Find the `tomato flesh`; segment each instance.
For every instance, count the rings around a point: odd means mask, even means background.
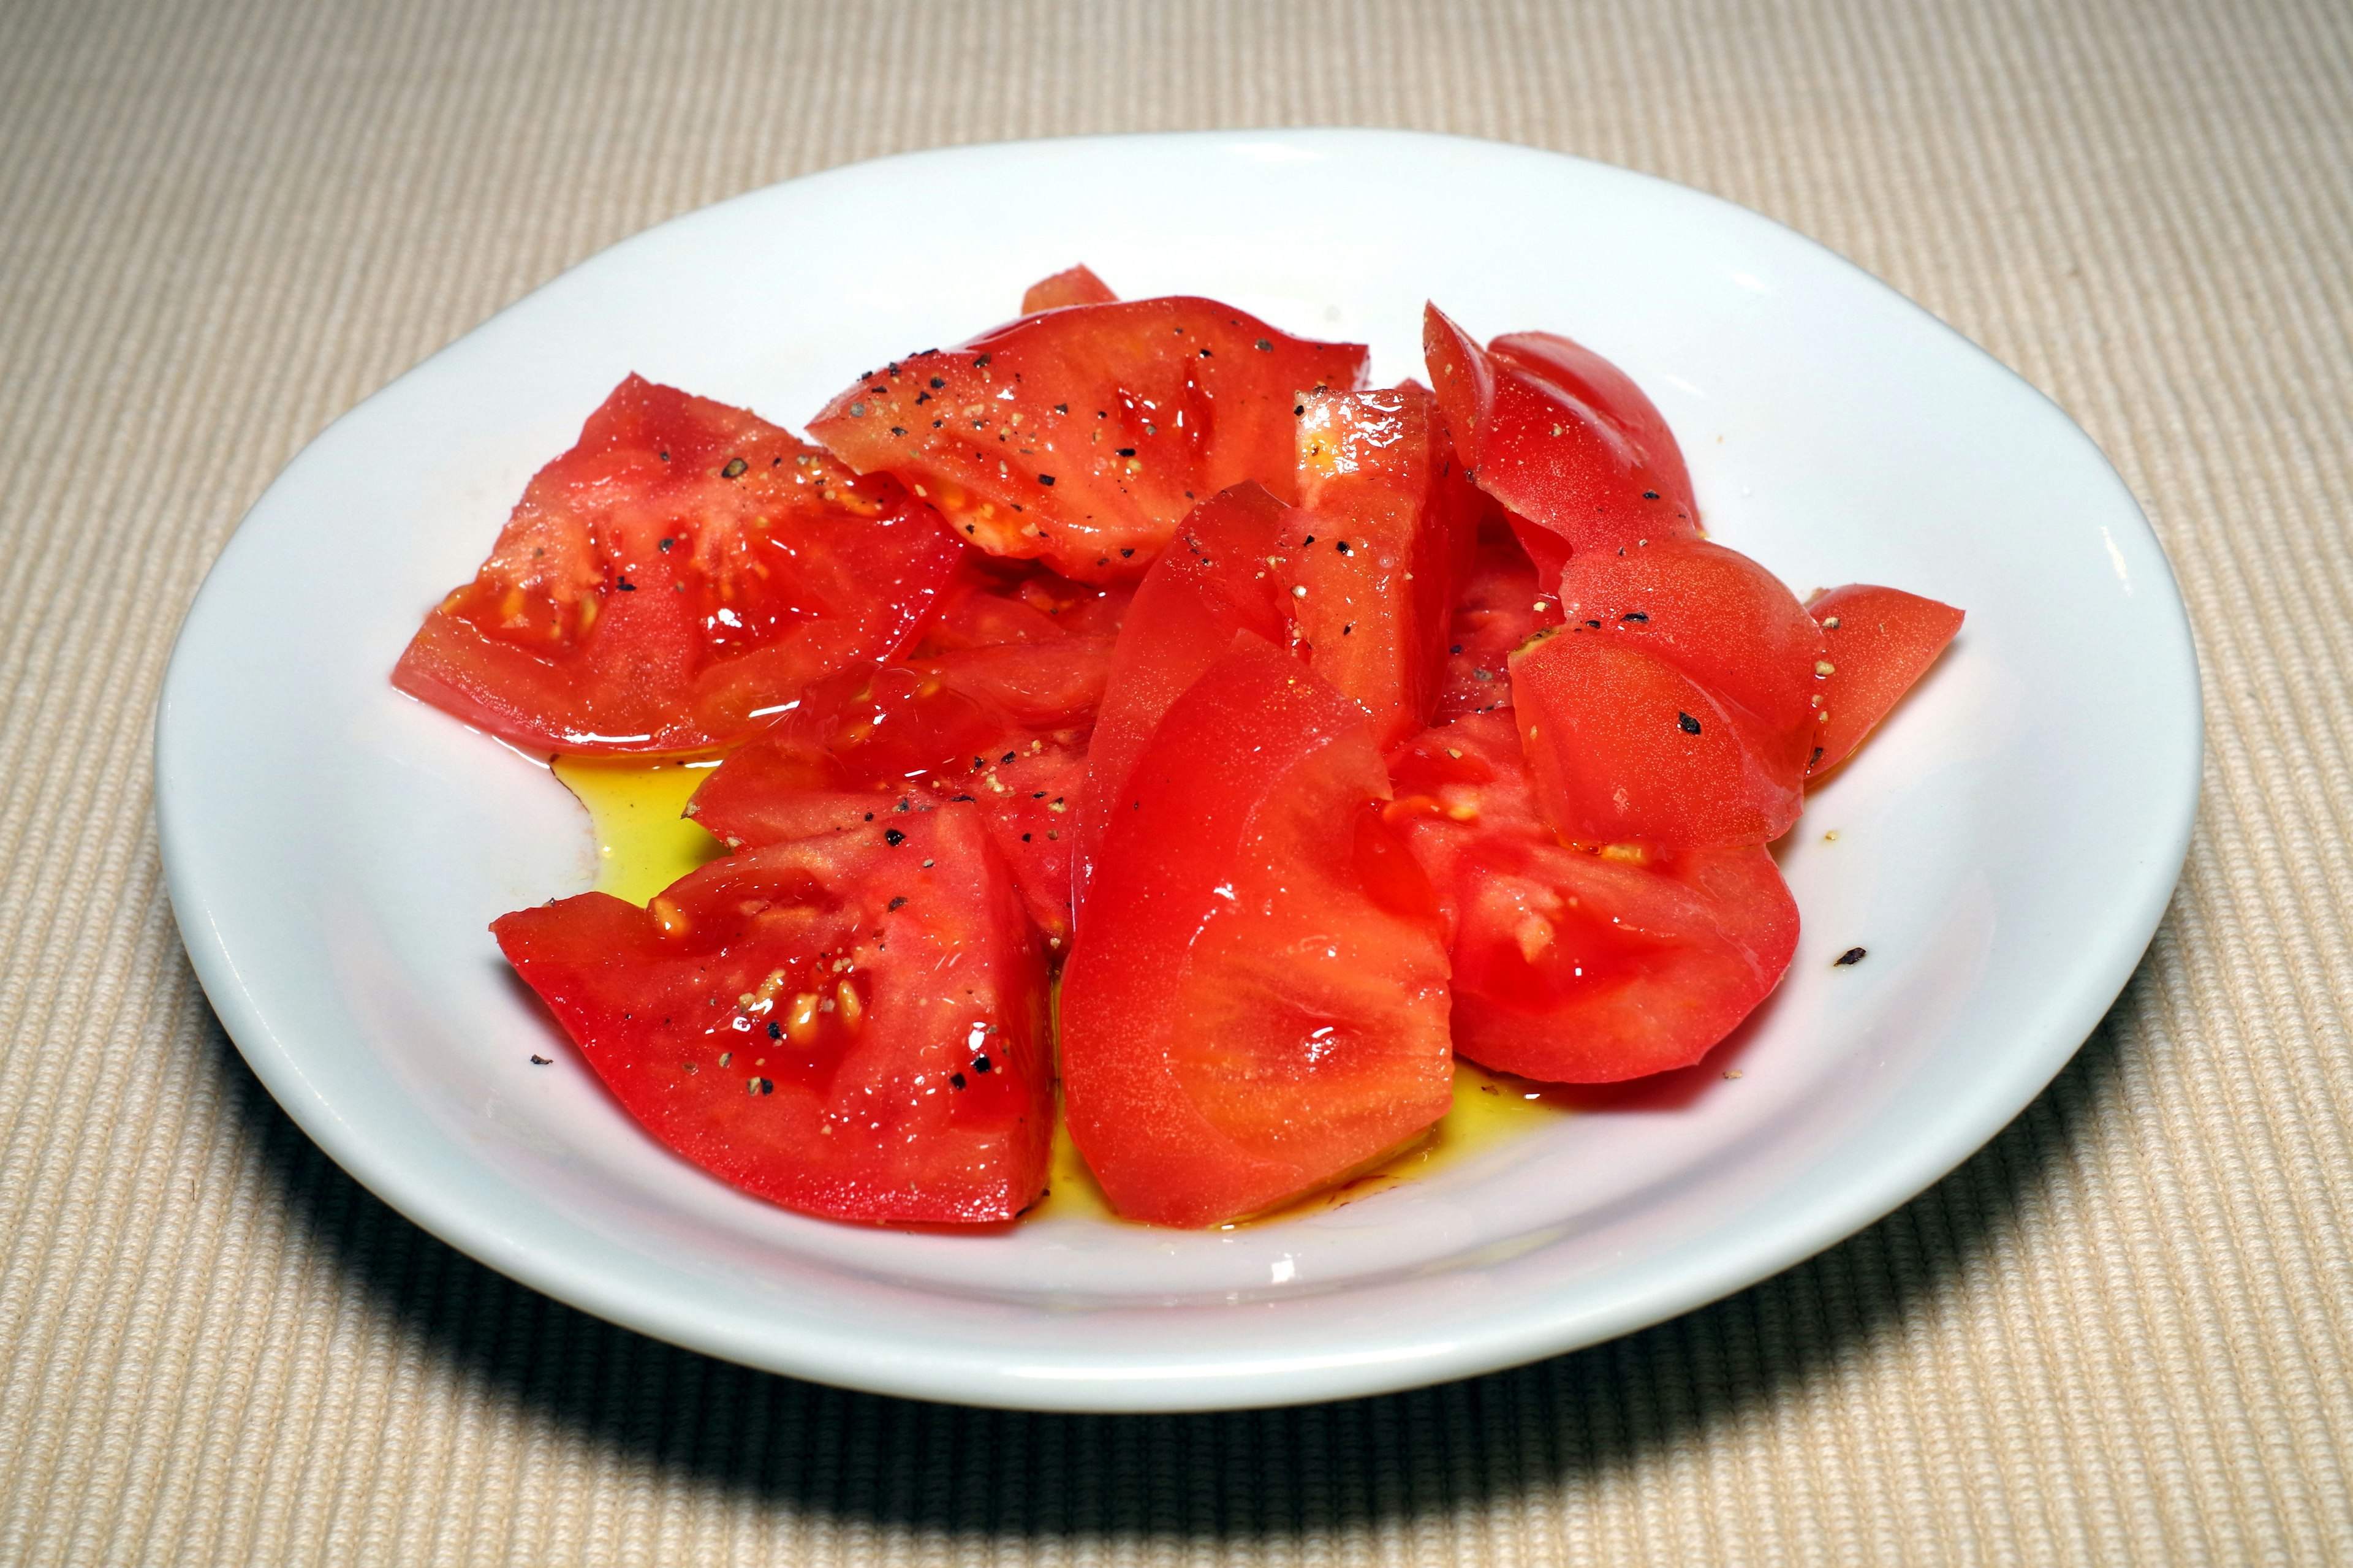
[[[1257,484],[1244,484],[1213,497],[1187,515],[1170,548],[1137,588],[1113,648],[1103,696],[1089,747],[1074,890],[1074,902],[1082,921],[1092,879],[1092,858],[1109,826],[1114,803],[1138,757],[1170,706],[1230,650],[1236,632],[1246,629],[1271,642],[1288,647],[1291,629],[1268,559],[1282,543],[1292,510]]]
[[[1090,679],[1070,679],[1053,694],[1059,708],[1038,694],[1043,679],[1024,689],[1003,679],[1005,662],[1029,661],[1066,667],[1078,657],[1064,643],[974,649],[929,661],[848,672],[814,689],[782,723],[734,752],[699,786],[687,814],[733,848],[881,826],[885,829],[937,803],[971,805],[1010,870],[1029,918],[1058,944],[1071,929],[1071,871],[1088,729],[1102,680],[1100,658]],[[1066,721],[1061,728],[1029,728],[1022,718]]]
[[[480,572],[431,612],[396,667],[394,684],[469,722],[529,748],[583,753],[683,751],[726,744],[747,734],[807,684],[850,664],[889,657],[907,644],[963,553],[933,511],[884,476],[865,479],[751,414],[629,376],[589,418],[576,445],[533,478]]]
[[[1807,607],[1822,630],[1826,669],[1819,684],[1820,700],[1806,770],[1810,775],[1820,775],[1842,763],[1928,669],[1961,627],[1964,611],[1895,589],[1850,584],[1818,595]]]
[[[1802,809],[1802,789],[1766,763],[1782,742],[1739,707],[1723,700],[1646,648],[1573,623],[1513,655],[1510,666],[1514,707],[1537,801],[1547,821],[1565,839],[1588,847],[1636,843],[1660,847],[1705,847],[1766,844],[1788,830]]]
[[[1454,1047],[1489,1068],[1548,1081],[1609,1082],[1690,1065],[1703,1056],[1773,990],[1795,950],[1798,913],[1769,855],[1762,847],[1593,852],[1560,845],[1541,818],[1509,714],[1470,715],[1426,731],[1389,758],[1396,795],[1387,813],[1430,878],[1450,922]]]
[[[1277,576],[1288,588],[1297,642],[1314,669],[1367,710],[1377,743],[1386,748],[1423,728],[1433,712],[1445,671],[1448,624],[1476,541],[1480,500],[1460,469],[1427,389],[1411,384],[1359,393],[1332,391],[1302,394],[1297,439],[1301,502],[1284,526]]]
[[[1388,782],[1362,710],[1284,652],[1247,631],[1167,710],[1112,804],[1084,931],[1063,972],[1061,1037],[1066,1112],[1073,1139],[1117,1210],[1133,1219],[1198,1227],[1259,1211],[1335,1177],[1426,1130],[1451,1103],[1443,931],[1425,879],[1378,816]]]
[[[800,1212],[856,1222],[970,1224],[1008,1221],[1036,1201],[1045,1184],[1053,1116],[1046,962],[976,813],[945,807],[898,816],[892,842],[880,826],[734,855],[690,874],[642,909],[597,892],[503,916],[491,928],[509,961],[547,1003],[621,1105],[666,1146],[734,1185]]]
[[[1085,264],[1079,264],[1032,284],[1025,293],[1020,307],[1024,315],[1077,305],[1108,303],[1118,298]]]
[[[1572,552],[1634,544],[1638,540],[1698,537],[1699,526],[1683,463],[1658,412],[1621,372],[1567,340],[1535,333],[1510,334],[1485,350],[1432,304],[1425,310],[1424,348],[1432,384],[1454,446],[1472,466],[1478,484],[1519,519],[1558,535]],[[1531,545],[1541,567],[1545,552]]]
[[[1434,709],[1437,721],[1509,709],[1512,705],[1509,669],[1510,656],[1539,631],[1561,624],[1558,596],[1539,588],[1537,571],[1507,527],[1491,526],[1481,532],[1469,572],[1453,609],[1443,684]]]
[[[1352,390],[1362,383],[1366,349],[1293,338],[1242,312],[1206,299],[1171,298],[1070,306],[1023,318],[947,352],[930,351],[891,364],[838,395],[809,425],[810,435],[860,472],[891,471],[941,510],[958,535],[996,555],[1041,560],[1067,576],[1092,583],[1132,582],[1143,576],[1194,502],[1249,479],[1291,497],[1295,394],[1320,386]]]

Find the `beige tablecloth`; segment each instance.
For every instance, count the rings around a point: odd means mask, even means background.
[[[2353,574],[2353,10],[2341,0],[2000,0],[1405,4],[501,5],[439,0],[0,0],[0,1563],[616,1562],[1632,1563],[2353,1560],[2347,1025]],[[150,794],[150,717],[174,630],[209,560],[274,471],[338,412],[539,281],[637,228],[748,187],[857,158],[945,142],[1097,131],[1302,123],[1407,125],[1516,140],[1651,170],[1756,206],[1860,260],[2020,369],[2089,427],[2146,504],[2185,584],[2204,659],[2210,742],[2204,811],[2173,910],[2117,1008],[2046,1095],[1962,1170],[1882,1225],[1747,1293],[1614,1344],[1464,1384],[1342,1405],[1189,1418],[1041,1418],[859,1396],[741,1370],[611,1329],[479,1268],[396,1217],[326,1162],[255,1084],[191,980],[161,888]]]

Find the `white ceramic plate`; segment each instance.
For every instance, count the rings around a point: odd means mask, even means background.
[[[939,151],[836,170],[745,195],[641,234],[561,277],[405,375],[330,428],[284,471],[231,539],[185,624],[158,721],[158,808],[173,901],[198,975],[256,1073],[327,1152],[403,1214],[485,1263],[590,1312],[713,1355],[831,1383],[965,1403],[1087,1410],[1219,1408],[1356,1395],[1469,1374],[1609,1338],[1738,1289],[1852,1233],[1947,1172],[2019,1111],[2089,1033],[2145,948],[2179,869],[2195,803],[2201,731],[2192,647],[2170,572],[2134,500],[2087,437],[2032,388],[1886,287],[1792,232],[1725,202],[1630,173],[1511,146],[1402,133],[1324,131],[1095,139]],[[523,483],[631,370],[797,425],[849,379],[893,353],[955,342],[1011,315],[1026,283],[1083,258],[1125,294],[1208,292],[1299,332],[1369,341],[1377,378],[1419,374],[1418,311],[1430,295],[1475,332],[1562,330],[1615,359],[1651,392],[1679,434],[1712,531],[1795,586],[1885,582],[1967,607],[1959,642],[1860,760],[1815,796],[1783,859],[1806,925],[1794,968],[1759,1020],[1703,1068],[1413,1184],[1309,1219],[1203,1235],[1062,1219],[977,1238],[871,1231],[798,1217],[737,1194],[674,1160],[635,1129],[529,1004],[484,931],[493,915],[589,884],[586,819],[543,768],[392,690],[385,675],[425,609],[472,571]]]

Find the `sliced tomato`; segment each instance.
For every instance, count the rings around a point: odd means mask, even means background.
[[[971,805],[1011,871],[1030,918],[1058,944],[1070,933],[1071,872],[1087,731],[1102,681],[1103,647],[1096,638],[1092,671],[1071,678],[1075,638],[1058,643],[972,649],[934,660],[845,673],[814,688],[783,722],[735,752],[698,787],[687,814],[732,847],[755,847],[818,835],[861,831],[939,804]],[[1047,675],[1026,683],[1006,673],[1023,662],[1047,667]],[[1063,728],[1032,727],[1031,721],[1069,721]]]
[[[1814,731],[1806,772],[1818,776],[1842,763],[1935,662],[1963,624],[1963,610],[1893,588],[1850,584],[1818,595],[1807,606],[1825,638]]]
[[[535,476],[478,574],[431,612],[395,668],[394,684],[474,725],[530,748],[580,752],[664,752],[708,748],[742,739],[811,682],[849,665],[892,657],[914,635],[963,553],[934,511],[883,475],[860,479],[837,461],[748,413],[630,376],[589,419],[577,444]]]
[[[1700,529],[1683,462],[1654,406],[1621,372],[1567,340],[1536,333],[1510,334],[1485,350],[1431,304],[1425,311],[1424,345],[1428,368],[1454,446],[1472,465],[1479,486],[1520,519],[1559,535],[1572,552],[1616,547],[1643,539],[1697,538]],[[1531,547],[1542,566],[1544,551]]]
[[[1025,293],[1020,306],[1024,315],[1071,306],[1112,302],[1118,298],[1085,264],[1078,264],[1032,284]]]
[[[1536,570],[1510,531],[1498,522],[1482,531],[1470,571],[1454,605],[1443,685],[1434,711],[1439,721],[1511,708],[1509,661],[1511,654],[1539,631],[1561,624],[1558,596],[1539,588]]]
[[[1301,503],[1285,526],[1277,577],[1288,586],[1299,647],[1317,673],[1367,710],[1377,743],[1386,748],[1421,729],[1432,714],[1443,677],[1451,611],[1475,544],[1482,500],[1460,470],[1428,390],[1411,384],[1369,392],[1330,391],[1302,394],[1297,437]]]
[[[1229,652],[1240,629],[1288,647],[1292,632],[1273,558],[1283,541],[1293,510],[1254,482],[1221,492],[1188,513],[1170,548],[1137,588],[1113,652],[1104,694],[1091,740],[1074,886],[1075,906],[1083,919],[1094,852],[1108,827],[1114,801],[1145,745],[1171,705]]]
[[[1195,501],[1250,478],[1291,496],[1295,395],[1322,385],[1351,390],[1362,384],[1364,347],[1302,341],[1212,300],[1174,298],[1066,307],[1023,318],[947,352],[928,351],[889,365],[839,395],[808,426],[813,437],[861,472],[890,471],[942,510],[957,533],[994,554],[1042,560],[1065,575],[1091,583],[1132,582],[1143,576]]]
[[[1451,1104],[1445,950],[1428,882],[1379,816],[1388,782],[1361,709],[1270,642],[1246,632],[1166,713],[1115,800],[1087,910],[1086,935],[1064,968],[1060,1018],[1065,1109],[1073,1139],[1115,1207],[1127,1217],[1199,1227],[1261,1210],[1336,1177],[1426,1130]]]
[[[869,1223],[986,1223],[1010,1220],[1039,1198],[1046,1179],[1053,1112],[1052,1068],[1047,1034],[1048,973],[1041,949],[976,812],[947,807],[907,814],[882,826],[730,856],[689,875],[641,909],[597,892],[503,916],[491,928],[509,960],[547,1003],[621,1105],[669,1148],[733,1184],[802,1213]]]
[[[1644,651],[1693,679],[1737,717],[1765,775],[1793,790],[1802,779],[1823,652],[1822,633],[1795,596],[1772,574],[1748,557],[1704,540],[1662,540],[1580,554],[1569,563],[1558,584],[1563,612],[1568,625]]]
[[[1386,812],[1430,877],[1450,922],[1454,1048],[1487,1067],[1547,1081],[1604,1083],[1690,1065],[1720,1040],[1775,987],[1795,948],[1798,911],[1768,854],[1759,847],[1664,852],[1628,847],[1600,853],[1562,846],[1541,819],[1509,714],[1467,716],[1427,731],[1390,756],[1396,797]]]
[[[1680,504],[1694,522],[1698,517],[1687,468],[1675,438],[1657,407],[1630,377],[1606,358],[1564,336],[1544,332],[1506,333],[1491,341],[1488,350],[1499,364],[1525,374],[1571,398],[1612,427],[1624,440],[1645,471],[1654,476],[1662,496]]]
[[[940,595],[909,657],[918,658],[975,647],[1048,642],[1072,637],[1109,638],[1116,635],[1134,589],[1077,583],[1031,563],[1010,561],[971,549],[955,577]]]
[[[1706,847],[1764,844],[1786,832],[1802,810],[1802,789],[1766,763],[1783,743],[1737,705],[1725,701],[1648,649],[1577,622],[1524,647],[1510,659],[1514,708],[1539,807],[1563,838],[1588,847],[1641,843],[1654,847]]]

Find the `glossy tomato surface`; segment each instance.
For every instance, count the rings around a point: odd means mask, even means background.
[[[1425,311],[1424,345],[1427,364],[1453,445],[1471,465],[1479,486],[1522,521],[1558,536],[1571,552],[1634,543],[1637,540],[1698,537],[1699,523],[1683,459],[1657,411],[1622,373],[1567,340],[1536,333],[1508,334],[1490,352],[1431,304]],[[1540,570],[1557,565],[1538,542],[1530,542]]]
[[[1154,1223],[1197,1227],[1248,1215],[1314,1188],[1418,1135],[1448,1110],[1451,1082],[1443,933],[1427,880],[1379,816],[1388,781],[1362,710],[1285,652],[1246,632],[1164,715],[1113,804],[1080,942],[1064,968],[1060,1016],[1065,1108],[1076,1143],[1119,1213]]]
[[[1807,606],[1825,638],[1817,718],[1807,772],[1821,774],[1843,762],[1929,668],[1962,626],[1963,610],[1896,589],[1850,584],[1818,595]]]
[[[1647,647],[1574,621],[1514,653],[1509,665],[1514,709],[1539,810],[1562,838],[1588,847],[1639,843],[1661,848],[1762,845],[1788,831],[1803,807],[1800,783],[1772,764],[1783,743],[1736,704],[1725,700]]]
[[[1786,787],[1795,788],[1801,779],[1821,679],[1822,632],[1797,598],[1770,573],[1746,556],[1705,540],[1662,540],[1577,554],[1561,575],[1558,595],[1566,624],[1613,644],[1641,650],[1691,679],[1742,721],[1760,769]]]
[[[1089,729],[1108,648],[1099,638],[1060,642],[968,649],[931,660],[847,672],[810,689],[795,710],[769,731],[733,752],[697,790],[687,813],[731,847],[754,847],[825,834],[901,824],[905,815],[942,804],[967,806],[977,815],[1009,869],[1029,915],[1057,945],[1070,932],[1071,869]]]
[[[738,741],[811,682],[851,664],[891,657],[909,641],[964,553],[933,511],[884,476],[865,479],[751,414],[630,376],[589,419],[577,444],[533,479],[475,578],[434,608],[396,667],[394,683],[465,721],[528,748],[587,752],[689,751]]]
[[[1474,550],[1482,499],[1461,473],[1428,390],[1411,384],[1366,393],[1332,391],[1301,395],[1297,437],[1300,505],[1284,528],[1277,577],[1288,589],[1297,643],[1317,673],[1367,710],[1376,742],[1385,748],[1421,729],[1432,715],[1443,678],[1452,610]]]
[[[503,952],[554,1013],[618,1101],[657,1138],[692,1163],[746,1190],[803,1213],[873,1223],[988,1223],[1010,1220],[1037,1199],[1045,1183],[1053,1115],[1046,969],[1041,949],[976,812],[949,808],[912,811],[881,826],[733,855],[689,875],[642,909],[596,892],[503,916],[491,926]]]
[[[1114,647],[1088,752],[1088,778],[1075,878],[1075,904],[1083,921],[1094,852],[1108,828],[1115,800],[1149,738],[1171,705],[1231,650],[1235,634],[1245,629],[1280,647],[1290,645],[1291,626],[1272,558],[1282,543],[1293,511],[1255,482],[1221,492],[1187,514],[1167,551],[1135,591]]]
[[[1028,316],[946,352],[928,351],[889,364],[839,395],[809,423],[811,436],[862,473],[892,472],[940,509],[957,534],[996,555],[1041,560],[1064,575],[1091,583],[1132,582],[1143,576],[1195,502],[1248,479],[1292,498],[1295,395],[1321,386],[1352,390],[1362,383],[1365,348],[1297,339],[1212,300],[1170,298],[1070,306]]]
[[[1453,1045],[1463,1055],[1488,1067],[1546,1081],[1609,1082],[1690,1065],[1717,1043],[1774,988],[1795,950],[1798,911],[1769,855],[1760,847],[1666,852],[1632,847],[1600,853],[1560,845],[1538,813],[1510,714],[1472,715],[1427,731],[1389,758],[1396,795],[1386,813],[1430,876],[1451,927]]]

